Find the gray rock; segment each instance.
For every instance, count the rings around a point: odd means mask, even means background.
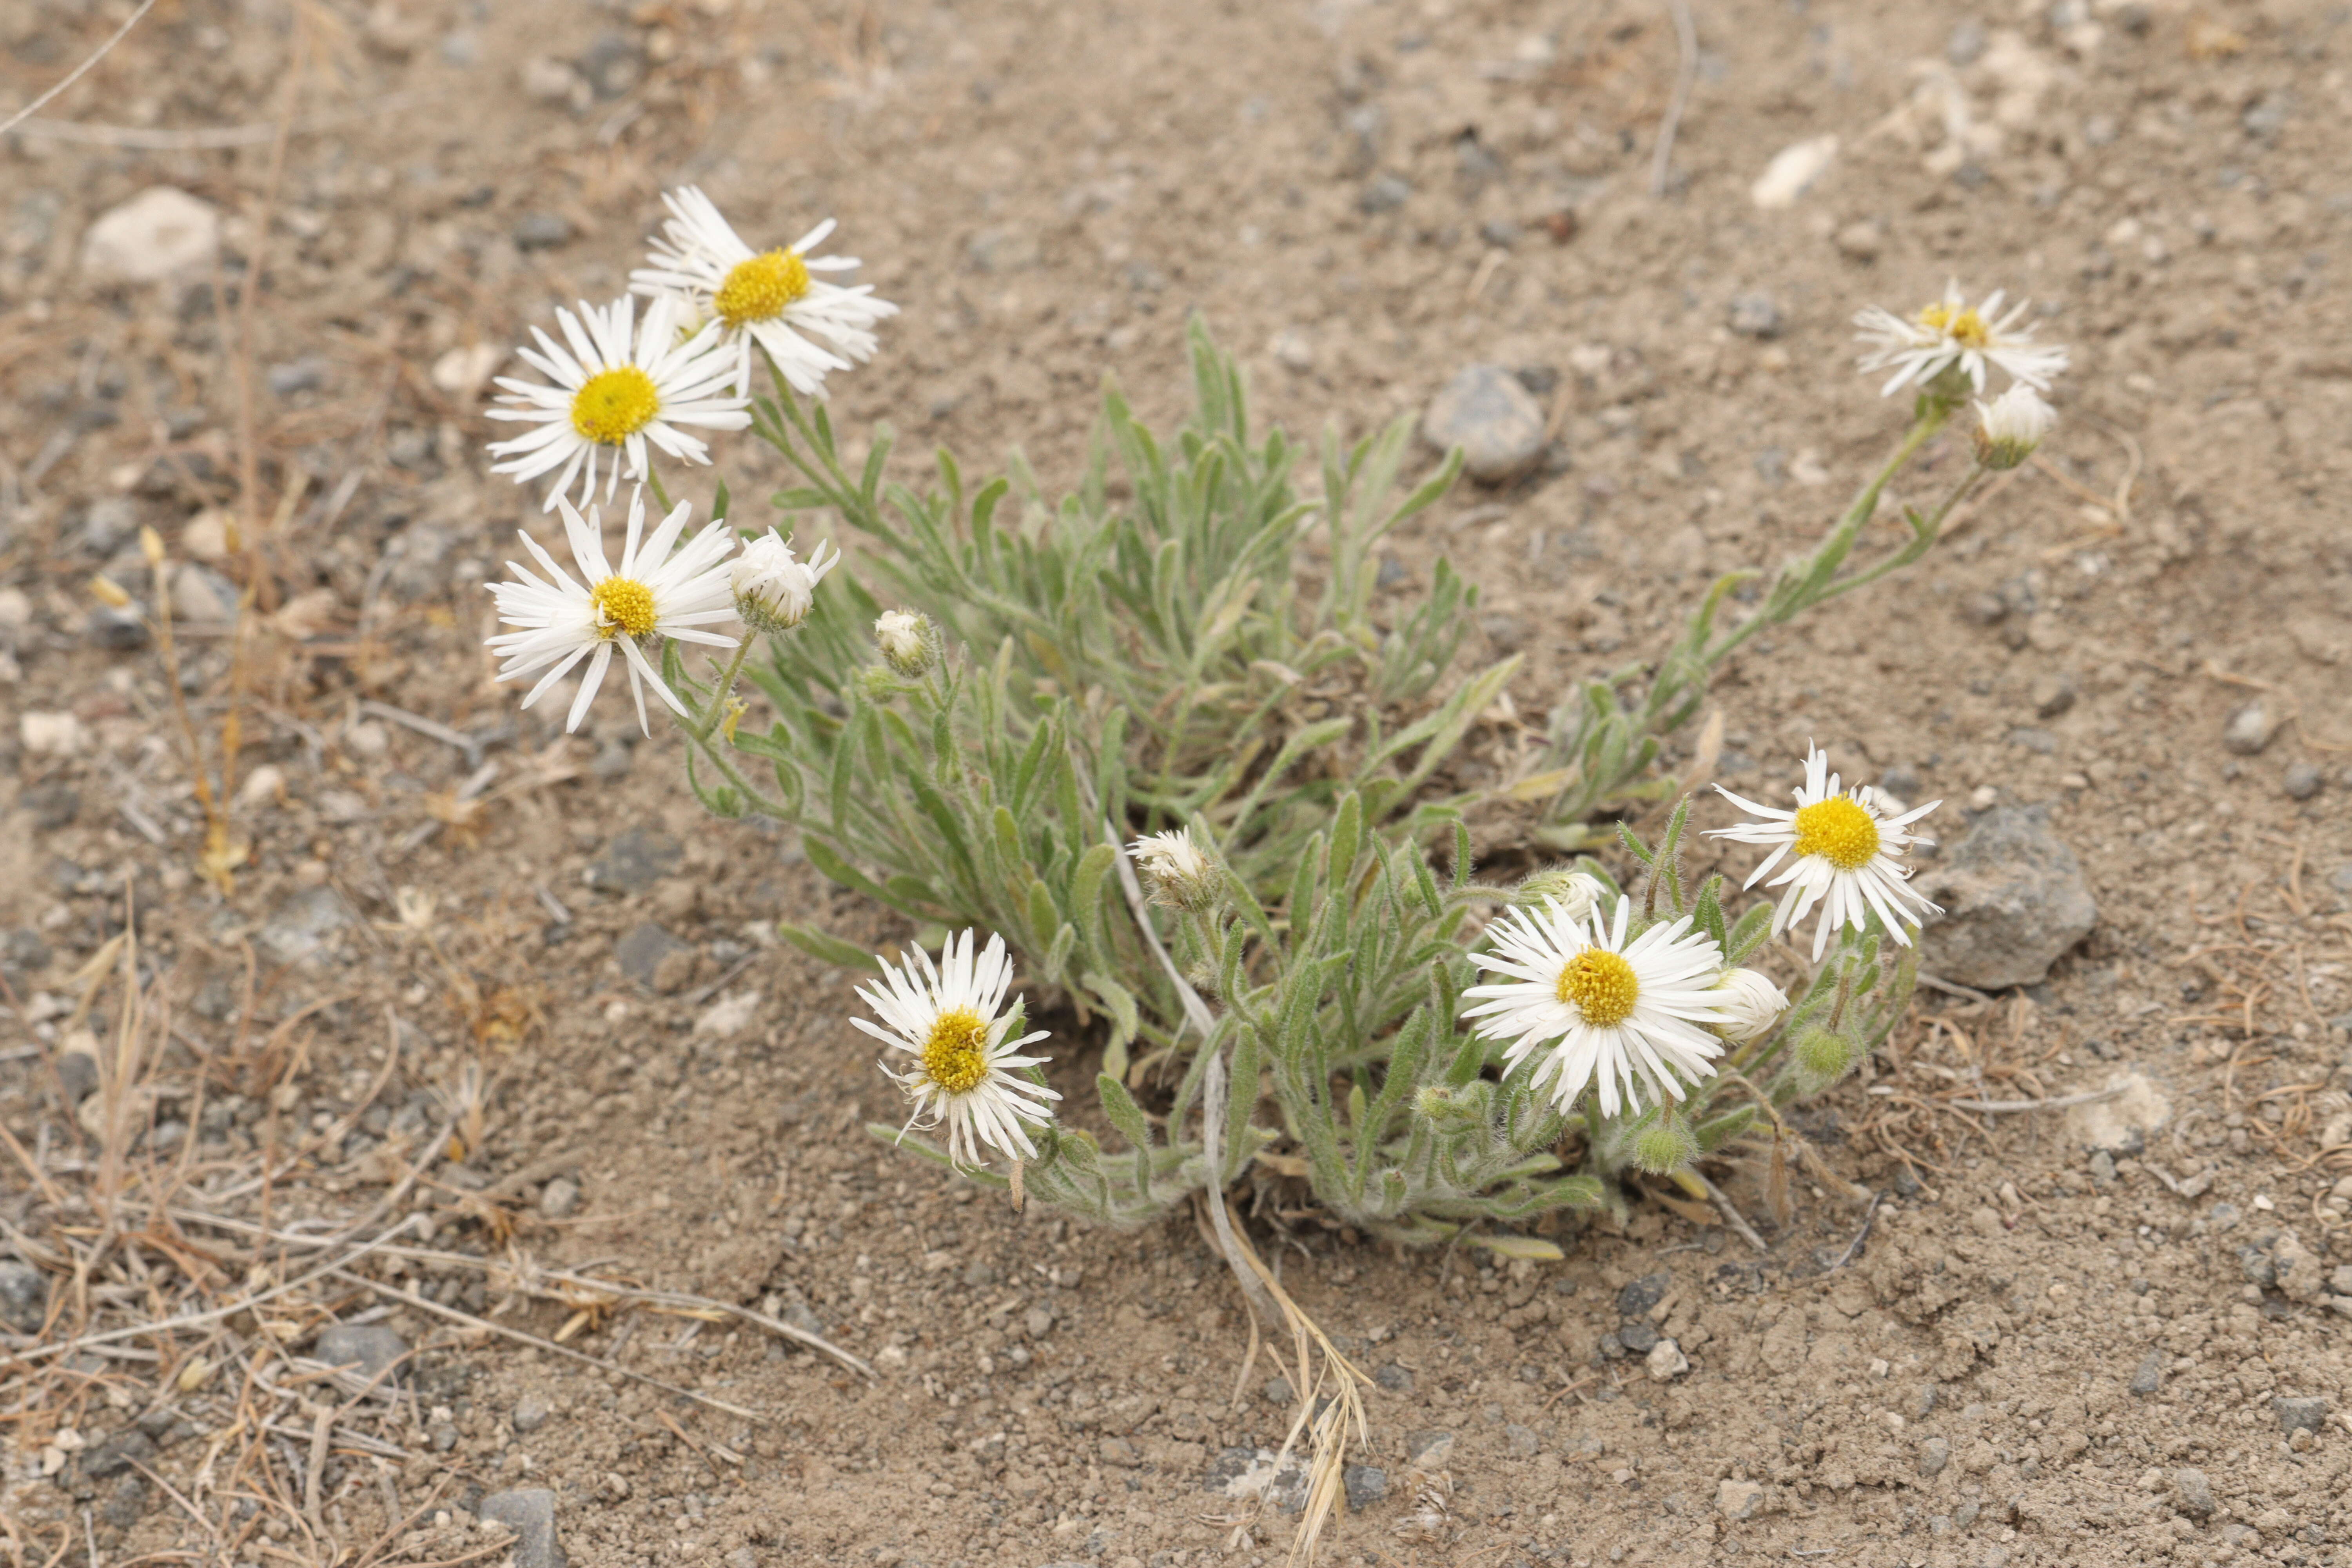
[[[525,1489],[494,1493],[482,1499],[475,1510],[480,1520],[506,1524],[516,1532],[515,1568],[567,1568],[567,1558],[557,1535],[555,1524],[555,1493],[544,1489]]]
[[[2256,754],[2266,749],[2273,738],[2281,722],[2263,699],[2257,698],[2233,711],[2226,721],[2222,738],[2225,749],[2242,755]]]
[[[1408,1433],[1406,1438],[1406,1451],[1411,1463],[1418,1468],[1433,1471],[1444,1468],[1451,1455],[1456,1436],[1451,1430],[1425,1429]]]
[[[2272,1399],[2272,1406],[2283,1435],[2300,1429],[2318,1434],[2323,1430],[2330,1407],[2329,1400],[2322,1396],[2296,1397],[2279,1396]]]
[[[1480,236],[1487,245],[1500,248],[1509,248],[1517,244],[1524,233],[1522,226],[1508,218],[1492,217],[1483,221],[1480,226]]]
[[[2216,1510],[2216,1500],[2210,1481],[2202,1470],[2195,1468],[2181,1468],[2173,1472],[2172,1482],[2176,1507],[2184,1514],[2198,1520],[2210,1519]]]
[[[330,887],[318,887],[299,893],[279,905],[266,921],[258,934],[258,943],[266,954],[280,964],[295,964],[318,955],[334,934],[349,922],[349,914],[340,895]]]
[[[1512,1457],[1521,1458],[1533,1458],[1540,1447],[1538,1436],[1532,1428],[1517,1423],[1505,1426],[1504,1433],[1507,1449]]]
[[[1944,979],[1990,991],[2042,981],[2056,960],[2088,935],[2098,911],[2075,854],[2051,831],[2042,807],[2000,807],[1984,814],[1916,885],[1943,910],[1927,918],[1926,953],[1927,968]]]
[[[115,1433],[82,1452],[80,1464],[83,1475],[93,1479],[102,1479],[131,1470],[134,1463],[152,1468],[158,1452],[152,1439],[135,1426]]]
[[[519,1398],[510,1411],[510,1423],[515,1432],[527,1434],[538,1430],[546,1424],[552,1415],[552,1408],[544,1397],[532,1392]]]
[[[135,605],[117,606],[100,604],[91,606],[85,616],[84,628],[86,637],[93,646],[109,652],[133,652],[145,648],[152,639],[147,620]]]
[[[514,225],[511,237],[518,247],[526,250],[555,248],[568,244],[574,237],[575,229],[570,219],[557,213],[537,212],[524,215]]]
[[[2153,1394],[2158,1391],[2161,1385],[2163,1356],[2161,1352],[2152,1351],[2141,1361],[2128,1384],[2129,1392],[2136,1395],[2145,1396]]]
[[[1616,1307],[1620,1316],[1630,1319],[1646,1317],[1664,1298],[1671,1284],[1671,1275],[1660,1270],[1638,1279],[1621,1288],[1616,1300]]]
[[[111,556],[135,538],[142,519],[135,504],[127,497],[109,496],[91,501],[83,510],[79,531],[80,547],[95,556]]]
[[[648,921],[636,927],[615,944],[614,953],[625,976],[650,988],[658,988],[665,977],[662,973],[666,960],[692,953],[694,950],[657,925]]]
[[[541,1195],[539,1206],[543,1216],[551,1219],[568,1218],[577,1209],[582,1194],[578,1183],[568,1177],[557,1176],[549,1182]]]
[[[48,1290],[45,1276],[34,1265],[15,1259],[0,1259],[0,1323],[17,1332],[26,1334],[38,1333],[45,1322]]]
[[[997,1270],[983,1259],[975,1258],[967,1266],[962,1274],[963,1282],[967,1288],[981,1289],[994,1285],[999,1282],[1000,1277]]]
[[[1024,1318],[1024,1328],[1028,1337],[1034,1340],[1045,1338],[1051,1331],[1055,1322],[1055,1316],[1051,1310],[1043,1306],[1029,1308]]]
[[[70,825],[78,816],[80,803],[78,793],[67,784],[46,784],[25,790],[19,797],[19,804],[29,815],[36,830],[49,831]],[[2345,870],[2347,889],[2352,889],[2352,866]]]
[[[1728,325],[1735,333],[1760,340],[1777,338],[1783,331],[1784,320],[1780,308],[1768,292],[1752,291],[1737,296],[1731,303],[1728,314]]]
[[[1622,1325],[1615,1336],[1625,1351],[1633,1354],[1647,1357],[1663,1341],[1655,1328],[1643,1321],[1633,1321]]]
[[[1263,1398],[1278,1406],[1288,1405],[1293,1400],[1295,1392],[1287,1379],[1279,1375],[1267,1380],[1262,1386],[1260,1392]]]
[[[408,1353],[409,1346],[399,1333],[381,1324],[350,1325],[338,1323],[322,1331],[317,1337],[310,1353],[312,1359],[332,1365],[351,1367],[360,1377],[373,1379]]]
[[[620,98],[635,88],[645,73],[645,60],[635,41],[626,32],[610,31],[599,35],[574,64],[598,99],[610,100]]]
[[[36,931],[21,928],[0,933],[0,971],[20,976],[35,973],[46,967],[53,956],[51,950]]]
[[[1357,205],[1366,216],[1376,216],[1392,211],[1403,205],[1412,195],[1412,185],[1402,176],[1391,173],[1381,174],[1368,182],[1359,193]]]
[[[1397,1363],[1390,1363],[1378,1369],[1374,1379],[1381,1387],[1391,1392],[1402,1393],[1411,1392],[1414,1385],[1413,1373]],[[2352,1289],[2347,1289],[2347,1294],[2352,1294]]]
[[[634,827],[617,836],[608,843],[602,856],[587,868],[587,884],[601,890],[620,893],[643,892],[674,871],[682,860],[684,847],[678,839],[659,828]]]
[[[1929,1437],[1918,1446],[1916,1463],[1920,1475],[1925,1478],[1932,1478],[1941,1473],[1948,1464],[1951,1457],[1950,1444],[1944,1437]]]
[[[61,1052],[57,1058],[57,1070],[61,1089],[69,1105],[77,1107],[100,1088],[100,1069],[96,1058],[88,1050],[73,1049]]]
[[[2318,767],[2305,760],[2290,764],[2284,771],[2282,781],[2282,789],[2292,799],[2307,800],[2318,794],[2325,783],[2324,774]]]
[[[2078,685],[2072,673],[2060,672],[2042,676],[2033,683],[2031,694],[2037,716],[2045,719],[2056,718],[2074,708],[2078,696]]]
[[[267,383],[272,395],[281,398],[318,390],[325,384],[328,368],[325,361],[316,356],[307,356],[297,360],[271,365],[267,372]]]
[[[2101,1188],[2112,1187],[2116,1178],[2114,1156],[2107,1149],[2100,1148],[2093,1152],[2088,1162],[2089,1171],[2094,1184]]]
[[[1489,484],[1504,483],[1529,470],[1543,452],[1546,419],[1542,407],[1510,371],[1496,364],[1477,363],[1462,370],[1430,401],[1421,430],[1427,442],[1441,449],[1462,448],[1465,469],[1474,479]]]
[[[1360,1510],[1385,1500],[1388,1489],[1387,1477],[1384,1468],[1367,1465],[1349,1465],[1343,1468],[1343,1481],[1348,1505],[1350,1510]]]

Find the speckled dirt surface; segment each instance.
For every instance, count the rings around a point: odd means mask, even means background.
[[[10,1562],[450,1563],[482,1494],[544,1486],[581,1566],[1101,1563],[1108,1568],[1281,1560],[1292,1528],[1213,1487],[1285,1426],[1245,1345],[1240,1300],[1188,1221],[1133,1237],[1015,1215],[875,1146],[857,1129],[894,1096],[842,1022],[849,983],[777,946],[778,914],[874,943],[908,933],[830,889],[788,837],[701,818],[677,788],[671,744],[635,742],[617,704],[564,742],[540,711],[520,718],[478,648],[497,560],[536,504],[483,470],[488,426],[461,351],[616,289],[657,214],[656,192],[703,182],[749,232],[790,238],[818,215],[906,311],[835,393],[846,429],[887,420],[971,467],[1018,443],[1048,486],[1075,474],[1107,373],[1156,420],[1180,413],[1186,317],[1202,311],[1247,365],[1265,417],[1355,435],[1420,405],[1462,364],[1521,372],[1556,441],[1536,475],[1499,491],[1464,487],[1396,542],[1407,590],[1444,552],[1487,587],[1467,655],[1524,652],[1511,703],[1486,717],[1477,754],[1516,766],[1565,682],[1646,655],[1710,573],[1772,563],[1811,539],[1889,442],[1901,415],[1853,372],[1847,317],[1958,277],[2039,300],[2043,335],[2073,346],[2049,467],[2025,468],[1913,574],[1752,647],[1717,688],[1728,721],[1719,777],[1778,795],[1808,738],[1848,770],[1945,803],[1943,833],[1995,805],[2041,806],[2082,860],[2099,923],[2046,982],[1988,1003],[1933,995],[1892,1047],[1807,1118],[1838,1177],[1885,1194],[1859,1246],[1863,1208],[1810,1177],[1767,1255],[1653,1205],[1622,1227],[1563,1231],[1569,1261],[1496,1269],[1460,1253],[1402,1258],[1298,1221],[1260,1235],[1302,1302],[1377,1374],[1362,1504],[1334,1526],[1327,1561],[1513,1564],[2341,1563],[2352,1552],[2346,1319],[2328,1306],[2352,1148],[2352,21],[2331,5],[2079,1],[2049,11],[1728,0],[1696,7],[1698,56],[1662,198],[1648,189],[1677,66],[1665,5],[1392,4],[510,5],[310,12],[309,51],[252,329],[251,423],[266,495],[301,486],[268,543],[267,653],[242,737],[251,859],[226,900],[191,873],[201,836],[152,649],[110,647],[89,621],[95,572],[138,583],[136,528],[200,556],[236,492],[237,372],[212,289],[244,274],[283,102],[290,31],[266,0],[167,0],[79,88],[0,148],[0,1244],[70,1288],[57,1248],[106,1230],[59,1054],[76,976],[134,903],[173,1039],[131,1114],[191,1188],[184,1203],[256,1214],[237,1188],[266,1159],[268,1225],[356,1217],[408,1168],[468,1064],[488,1112],[467,1143],[402,1200],[435,1247],[610,1274],[764,1310],[822,1329],[877,1368],[870,1380],[725,1322],[593,1313],[509,1294],[512,1276],[430,1259],[362,1267],[758,1419],[394,1305],[416,1358],[393,1405],[310,1465],[311,1405],[232,1479],[240,1413],[326,1317],[381,1310],[370,1283],[330,1282],[30,1383],[0,1363]],[[181,1247],[115,1246],[93,1326],[227,1300],[248,1279],[299,1276],[304,1253],[134,1209],[121,1217]],[[80,264],[95,216],[157,183],[214,202],[230,268],[166,285],[107,287]],[[82,58],[128,8],[79,0],[0,3],[0,89],[22,101]],[[1834,134],[1835,161],[1790,207],[1759,209],[1750,184],[1786,146]],[[2145,1083],[2067,1116],[1927,1110],[1957,1084],[1998,1100]],[[1416,1463],[1450,1475],[1451,1519],[1421,1542],[1396,1534]],[[184,638],[200,722],[217,721],[226,639]],[[1692,1366],[1671,1382],[1606,1352],[1664,1332]],[[160,1441],[141,1471],[90,1458],[138,1417]],[[253,128],[229,151],[157,148],[193,127]],[[464,749],[368,709],[383,703],[467,733]],[[2234,714],[2263,704],[2257,750],[2224,745]],[[237,1488],[279,1489],[284,1510],[238,1513]],[[1055,1064],[1066,1091],[1091,1080],[1081,1052]]]

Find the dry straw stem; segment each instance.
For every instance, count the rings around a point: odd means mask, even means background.
[[[156,0],[142,0],[137,7],[101,45],[64,78],[0,124],[0,135],[13,131],[65,91],[92,68],[127,36],[154,5]]]

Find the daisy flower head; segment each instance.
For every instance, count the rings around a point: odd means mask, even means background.
[[[1716,1033],[1728,1044],[1747,1045],[1769,1031],[1788,1007],[1787,995],[1768,976],[1756,970],[1741,967],[1726,970],[1718,979],[1715,988],[1727,1016],[1716,1026]]]
[[[1223,889],[1216,865],[1193,839],[1189,827],[1141,837],[1129,846],[1129,852],[1151,885],[1154,900],[1166,907],[1200,912],[1214,904]]]
[[[1484,1038],[1513,1041],[1505,1053],[1506,1070],[1534,1058],[1533,1086],[1565,1111],[1591,1084],[1596,1086],[1601,1115],[1614,1118],[1620,1110],[1685,1098],[1685,1081],[1713,1076],[1711,1061],[1724,1047],[1710,1029],[1728,1016],[1715,984],[1724,967],[1721,950],[1686,917],[1654,925],[1627,940],[1632,900],[1619,900],[1612,921],[1597,912],[1580,921],[1556,901],[1510,910],[1493,927],[1493,952],[1470,955],[1475,965],[1510,978],[1466,989],[1465,997],[1485,999],[1464,1013]]]
[[[772,529],[743,544],[729,569],[733,603],[740,619],[758,632],[774,634],[796,628],[813,610],[815,592],[824,576],[841,560],[837,550],[827,555],[827,544],[821,542],[806,562],[797,560],[788,540]]]
[[[512,474],[520,485],[553,471],[557,476],[541,510],[551,510],[584,475],[582,500],[593,500],[601,466],[609,501],[624,472],[639,482],[648,477],[648,446],[687,463],[708,464],[708,447],[688,427],[739,431],[751,424],[745,399],[724,395],[730,367],[713,327],[681,337],[676,303],[656,300],[637,322],[635,301],[625,295],[603,310],[581,301],[578,312],[558,309],[561,343],[535,325],[531,330],[539,347],[518,347],[517,355],[554,384],[542,384],[504,376],[495,382],[504,392],[487,416],[536,426],[512,440],[489,443],[493,472]]]
[[[892,670],[906,679],[918,679],[929,668],[931,654],[929,618],[917,612],[889,610],[877,616],[873,628],[877,647]]]
[[[686,186],[662,197],[671,215],[649,247],[649,267],[631,272],[632,290],[656,299],[675,298],[718,323],[738,395],[749,392],[754,344],[767,352],[790,385],[803,395],[822,397],[825,374],[869,360],[879,345],[873,328],[899,308],[875,296],[871,285],[843,286],[817,275],[854,270],[861,264],[854,258],[812,256],[836,226],[828,218],[787,247],[756,252],[698,187]]]
[[[914,1104],[908,1128],[948,1126],[950,1160],[963,1170],[979,1167],[990,1148],[1013,1159],[1034,1159],[1037,1153],[1024,1123],[1044,1126],[1053,1114],[1041,1101],[1061,1097],[1015,1070],[1044,1062],[1046,1057],[1018,1055],[1019,1048],[1047,1037],[1045,1030],[1013,1037],[1025,1016],[1018,997],[1008,1010],[1003,1005],[1013,970],[1002,936],[994,934],[975,957],[972,930],[949,939],[937,965],[919,947],[912,948],[900,966],[884,963],[882,982],[856,992],[882,1021],[851,1018],[853,1026],[914,1059],[903,1072],[881,1064]]]
[[[682,717],[688,711],[663,680],[647,650],[666,637],[732,648],[738,639],[702,628],[735,617],[726,561],[733,540],[723,521],[715,521],[679,548],[691,504],[681,501],[646,536],[643,489],[631,497],[623,552],[616,566],[604,555],[600,511],[592,505],[585,518],[566,500],[559,501],[577,579],[526,532],[520,537],[544,576],[518,563],[508,563],[517,580],[489,584],[501,622],[516,629],[488,637],[487,646],[500,654],[499,681],[541,674],[520,705],[527,710],[583,660],[588,665],[567,717],[566,731],[576,731],[616,654],[625,662],[641,729],[647,733],[646,688]]]
[[[2016,468],[2042,444],[2056,423],[2056,412],[2029,386],[2019,383],[1988,404],[1979,400],[1976,405],[1979,424],[1974,438],[1979,460],[1988,468],[1997,471]]]
[[[1984,393],[1987,365],[1999,367],[2015,382],[2045,390],[2052,377],[2067,367],[2068,354],[2064,346],[2033,342],[2032,327],[2021,325],[2029,305],[2022,300],[2003,312],[2005,291],[1996,290],[1978,305],[1969,306],[1956,281],[1948,283],[1944,296],[1906,318],[1874,305],[1854,317],[1859,337],[1872,350],[1858,362],[1864,371],[1893,370],[1881,393],[1889,395],[1907,384],[1941,391],[1957,399],[1962,378],[1976,395]]]
[[[1582,921],[1599,906],[1606,889],[1600,879],[1586,872],[1551,868],[1528,876],[1515,891],[1515,901],[1524,904],[1557,903],[1573,920]]]
[[[1892,796],[1867,785],[1843,792],[1823,752],[1814,746],[1807,752],[1804,783],[1792,792],[1798,805],[1793,811],[1763,806],[1717,786],[1732,803],[1764,820],[1709,831],[1710,837],[1772,847],[1772,851],[1748,877],[1743,887],[1753,887],[1786,857],[1792,862],[1767,885],[1786,889],[1774,913],[1772,935],[1801,923],[1818,903],[1822,910],[1812,953],[1818,961],[1834,931],[1846,925],[1860,930],[1874,910],[1895,942],[1910,945],[1906,923],[1938,908],[1912,888],[1902,858],[1907,847],[1934,841],[1906,830],[1941,805],[1939,800],[1905,812]]]

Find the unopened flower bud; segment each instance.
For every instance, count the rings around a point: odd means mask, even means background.
[[[1168,907],[1202,914],[1220,903],[1223,891],[1222,873],[1214,861],[1193,841],[1189,827],[1139,837],[1129,846],[1129,851],[1142,869],[1155,901]]]
[[[1682,1169],[1697,1157],[1700,1150],[1695,1134],[1685,1119],[1669,1110],[1649,1125],[1638,1130],[1633,1139],[1634,1162],[1646,1173],[1664,1175]]]
[[[753,630],[770,635],[787,631],[802,624],[813,608],[814,593],[823,577],[841,560],[837,550],[828,556],[826,544],[821,542],[805,563],[796,559],[790,543],[773,529],[744,544],[730,569],[730,583],[737,615]]]
[[[1715,986],[1717,1005],[1727,1016],[1711,1026],[1718,1037],[1732,1045],[1745,1045],[1760,1037],[1771,1029],[1788,1005],[1785,994],[1765,974],[1748,968],[1734,968],[1725,971]]]
[[[2056,413],[2032,387],[2020,382],[1989,404],[1976,403],[1979,422],[1974,439],[1979,460],[1985,468],[1996,471],[2012,469],[2025,461],[2054,427]]]
[[[1801,1031],[1794,1043],[1794,1067],[1801,1092],[1810,1095],[1819,1092],[1840,1080],[1853,1065],[1859,1055],[1858,1042],[1846,1033],[1812,1026]]]
[[[1598,879],[1583,871],[1567,871],[1554,868],[1535,873],[1520,883],[1514,895],[1514,902],[1525,906],[1555,905],[1571,920],[1581,921],[1592,913],[1606,888]]]
[[[894,672],[909,680],[918,678],[929,668],[931,659],[930,625],[926,617],[919,614],[895,610],[884,612],[874,624],[874,635],[882,656]]]

